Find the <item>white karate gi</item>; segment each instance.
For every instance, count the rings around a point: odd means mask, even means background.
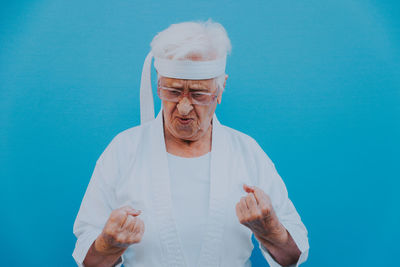
[[[188,266],[196,266],[200,254],[203,237],[205,233],[208,218],[209,208],[210,174],[210,152],[199,157],[189,158],[183,158],[167,153],[168,163],[170,169],[171,191],[173,212],[178,233],[187,265]]]
[[[144,221],[145,231],[141,242],[130,246],[122,256],[124,267],[175,266],[187,266],[182,251],[173,214],[167,154],[164,142],[162,112],[154,120],[122,132],[115,137],[98,160],[75,222],[74,230],[77,240],[73,256],[80,267],[90,246],[101,232],[112,210],[128,205],[143,212],[139,217]],[[242,187],[243,183],[260,187],[270,197],[274,209],[281,223],[289,232],[302,253],[296,266],[306,260],[309,248],[306,229],[288,196],[285,185],[275,169],[274,165],[253,138],[220,124],[214,114],[213,122],[210,179],[209,214],[198,262],[199,267],[222,266],[220,267],[248,266],[253,247],[251,239],[252,231],[238,222],[235,207],[242,196],[246,195]],[[279,266],[261,245],[263,255],[271,266]]]

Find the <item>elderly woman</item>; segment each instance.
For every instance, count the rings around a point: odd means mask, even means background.
[[[141,88],[141,125],[122,132],[115,137],[98,160],[74,225],[74,234],[78,237],[73,255],[79,266],[149,266],[249,266],[253,246],[251,237],[253,233],[259,243],[262,253],[271,266],[297,265],[306,260],[308,253],[307,231],[288,196],[285,186],[270,159],[251,137],[220,124],[214,113],[217,105],[221,102],[227,76],[225,72],[226,56],[231,50],[229,38],[220,24],[209,21],[204,23],[189,22],[172,25],[154,38],[151,44],[152,49],[147,57],[143,68]],[[150,78],[151,62],[153,57],[158,76],[158,95],[162,101],[162,108],[155,120]]]

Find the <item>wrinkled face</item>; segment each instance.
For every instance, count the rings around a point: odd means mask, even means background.
[[[184,95],[180,98],[179,102],[162,101],[163,105],[164,129],[175,138],[187,141],[195,141],[200,139],[209,129],[217,103],[221,103],[222,94],[222,90],[218,90],[218,97],[208,105],[194,105],[187,93],[189,92],[198,92],[217,93],[217,84],[215,79],[199,80],[186,80],[163,77],[160,77],[159,82],[160,86],[171,88],[183,91]]]

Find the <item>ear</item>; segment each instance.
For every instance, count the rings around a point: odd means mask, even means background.
[[[224,87],[224,90],[226,86],[226,82],[228,78],[228,75],[225,75],[225,79],[223,87]]]
[[[219,93],[217,100],[217,103],[220,104],[221,104],[222,100],[222,94],[224,90],[221,90]],[[226,81],[228,77],[228,75],[225,75],[225,80],[223,85],[223,89],[225,89],[226,83]]]

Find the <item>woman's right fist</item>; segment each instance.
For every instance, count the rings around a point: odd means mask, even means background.
[[[96,240],[94,245],[96,250],[102,253],[107,254],[112,254],[125,249],[132,244],[140,242],[142,238],[144,231],[145,227],[143,221],[137,216],[142,212],[132,208],[128,206],[123,207],[112,211],[106,224],[104,227],[102,232]]]

